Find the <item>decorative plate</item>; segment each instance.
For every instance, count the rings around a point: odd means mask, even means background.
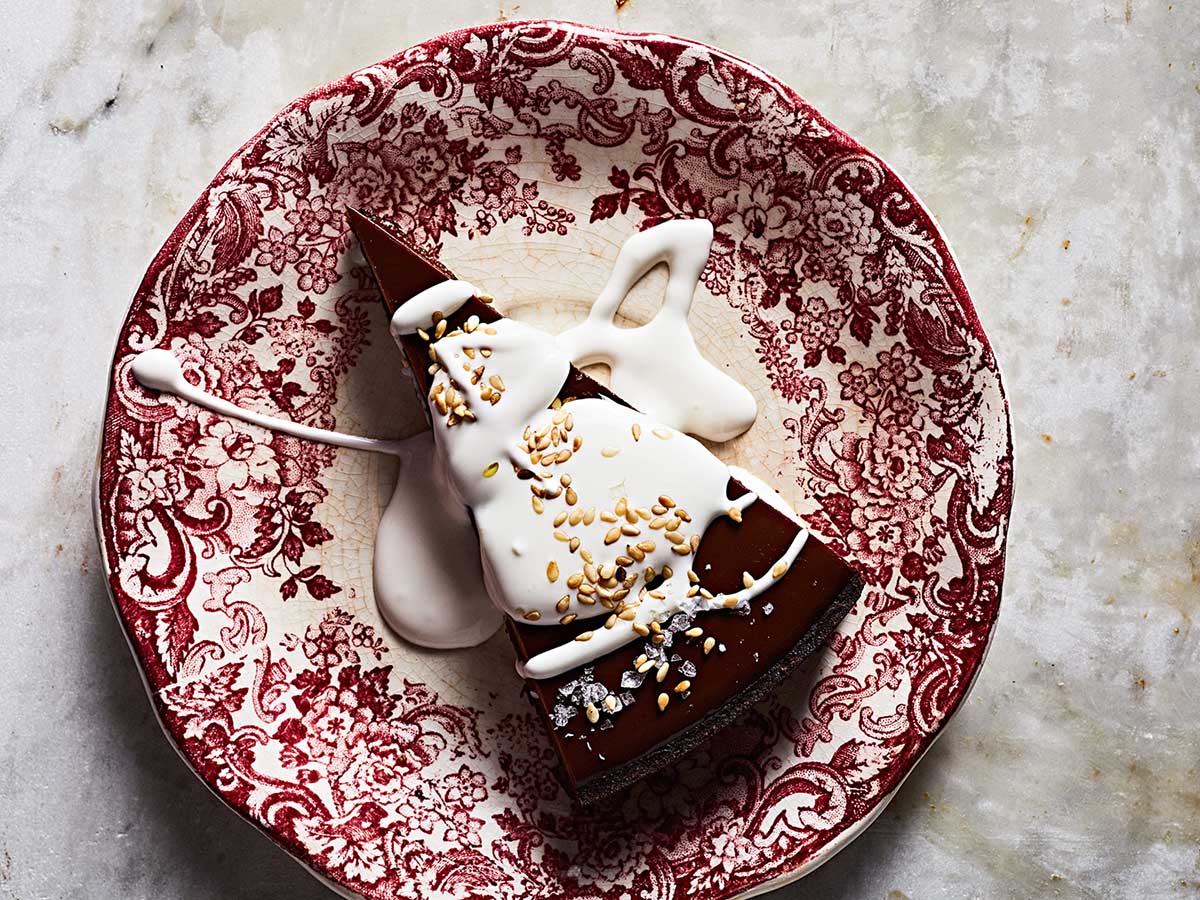
[[[346,894],[368,897],[724,898],[775,886],[814,868],[871,821],[963,700],[983,659],[998,608],[1013,477],[1007,407],[995,361],[950,252],[930,215],[885,165],[771,76],[718,50],[670,36],[616,33],[558,22],[501,23],[443,35],[296,100],[232,157],[179,224],[146,273],[119,336],[106,408],[96,513],[111,594],[167,732],[194,769],[225,802]],[[372,536],[392,478],[388,461],[275,435],[142,390],[128,374],[133,355],[152,346],[172,349],[195,384],[244,406],[341,431],[392,436],[414,432],[421,416],[342,209],[353,203],[398,219],[417,243],[496,295],[505,311],[557,330],[582,317],[626,236],[670,217],[709,217],[718,235],[691,321],[705,353],[755,391],[761,412],[753,430],[717,452],[772,479],[825,541],[854,561],[870,584],[821,656],[719,739],[600,810],[580,812],[552,777],[553,754],[524,699],[502,634],[477,651],[429,652],[398,641],[376,616],[371,593]],[[647,320],[659,299],[653,274],[621,311],[631,324]]]

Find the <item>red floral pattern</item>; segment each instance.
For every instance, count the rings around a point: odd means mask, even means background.
[[[727,897],[793,871],[819,857],[896,786],[963,698],[981,661],[998,607],[1012,478],[1007,412],[994,361],[954,263],[930,218],[886,167],[772,78],[713,49],[675,39],[617,34],[554,23],[499,24],[443,36],[320,89],[290,106],[235,155],[190,211],[148,270],[119,339],[104,432],[98,513],[111,589],[168,729],[196,770],[225,800],[295,854],[345,888],[368,897]],[[554,759],[515,688],[459,706],[443,700],[444,686],[410,681],[402,672],[405,649],[391,640],[327,550],[338,542],[336,521],[325,520],[333,450],[235,423],[138,389],[127,369],[138,350],[169,346],[192,382],[244,406],[324,427],[334,426],[340,381],[361,357],[378,300],[355,256],[341,210],[350,202],[390,215],[432,254],[506,228],[563,240],[618,215],[641,228],[672,217],[709,216],[718,231],[704,283],[741,321],[775,393],[812,526],[859,565],[871,586],[807,678],[798,678],[716,741],[601,810],[579,812],[550,775]]]

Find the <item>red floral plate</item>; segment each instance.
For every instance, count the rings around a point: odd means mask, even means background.
[[[286,108],[228,162],[179,224],[144,276],[116,346],[99,473],[97,519],[112,596],[167,732],[194,769],[232,807],[343,892],[371,897],[729,897],[784,883],[826,860],[872,820],[964,698],[980,665],[998,609],[1012,481],[1008,410],[994,359],[952,257],[933,220],[893,172],[767,73],[704,45],[660,35],[623,34],[556,22],[500,23],[444,35],[312,92]],[[365,269],[341,213],[353,203],[398,219],[419,244],[492,291],[510,313],[557,329],[581,318],[625,237],[664,218],[707,216],[718,234],[692,319],[704,351],[757,393],[761,416],[752,431],[717,452],[772,478],[825,541],[854,560],[870,585],[822,655],[734,728],[605,809],[581,813],[552,778],[553,755],[525,703],[502,635],[479,650],[441,653],[406,646],[382,626],[371,597],[372,536],[391,478],[388,461],[277,436],[140,390],[128,370],[138,350],[167,346],[183,359],[189,380],[244,406],[354,433],[406,434],[421,420]],[[656,304],[655,279],[622,310],[632,322],[645,321]]]

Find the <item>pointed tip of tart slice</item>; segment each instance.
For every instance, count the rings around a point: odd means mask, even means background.
[[[453,273],[434,258],[418,249],[399,228],[371,211],[347,205],[345,211],[348,223],[358,240],[382,297],[389,316],[406,300],[426,289],[454,277]]]

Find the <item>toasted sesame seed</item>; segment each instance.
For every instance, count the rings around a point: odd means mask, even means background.
[[[558,613],[565,613],[568,609],[570,605],[570,597],[569,594],[560,598],[556,603],[555,608]]]
[[[662,576],[664,580],[670,579],[674,573],[671,567],[665,565],[662,570]]]
[[[743,570],[742,577],[743,586],[748,589],[753,587],[755,582],[754,578],[747,572]]]
[[[651,630],[656,633],[662,633],[661,624],[657,620],[653,620],[648,624]]]
[[[564,426],[568,432],[569,431],[573,430],[574,425],[574,421],[573,414],[568,413],[564,421]]]
[[[699,584],[699,577],[693,570],[689,569],[687,573],[688,582],[694,584]]]
[[[569,613],[569,614],[562,616],[559,621],[560,623],[565,625],[570,624],[577,619],[577,614],[573,613]]]
[[[690,546],[692,551],[695,552],[698,548],[700,541],[700,535],[693,535],[690,540]]]
[[[615,558],[615,563],[619,566],[627,566],[632,565],[633,561],[630,557],[624,555],[620,555]]]
[[[714,595],[707,588],[701,587],[699,591],[700,595],[706,599],[714,599]]]
[[[692,638],[695,638],[701,636],[703,632],[702,628],[698,627],[694,627],[689,629],[684,632],[685,636]]]
[[[664,681],[669,671],[669,663],[662,663],[657,669],[655,676],[656,681],[660,683]]]
[[[447,320],[441,319],[437,324],[434,333],[435,340],[444,337],[447,327]]]
[[[586,550],[581,551],[581,556],[585,562],[590,564],[595,563],[591,553]],[[586,519],[585,520],[585,524],[587,524]]]
[[[559,568],[557,562],[552,560],[547,564],[546,573],[548,579],[551,583],[556,582],[559,576]]]
[[[635,525],[625,524],[620,527],[621,533],[627,536],[637,536],[641,534],[641,529]]]
[[[664,532],[664,536],[671,544],[678,545],[685,543],[686,539],[682,535],[677,532]]]
[[[429,342],[431,336],[423,329],[418,328],[417,331],[418,336],[424,341]]]
[[[731,595],[733,596],[726,597],[724,601],[724,607],[728,608],[732,608],[737,606],[740,601],[737,595]]]
[[[728,517],[738,524],[742,521],[742,512],[738,507],[734,506],[728,509]]]
[[[494,336],[498,334],[498,332],[495,328],[491,327],[485,327],[483,330],[485,334],[489,335]]]
[[[680,681],[674,688],[674,692],[681,694],[689,690],[691,686],[690,681],[685,679]]]
[[[502,377],[493,373],[488,380],[490,385],[496,390],[503,391],[506,389]]]
[[[651,640],[652,644],[659,645],[665,642],[666,636],[662,634],[655,634],[651,636]]]
[[[627,498],[622,497],[615,503],[614,511],[617,516],[624,516],[628,507],[628,503]]]
[[[600,715],[596,706],[589,702],[585,708],[586,716],[591,723],[595,723],[598,722]]]
[[[479,352],[482,357],[486,358],[490,358],[492,355],[492,350],[489,348],[481,348]]]
[[[579,451],[583,444],[582,438],[576,436],[572,443],[572,449],[575,453]]]
[[[643,637],[649,636],[650,632],[649,628],[642,624],[634,621],[631,626],[633,631]],[[643,671],[640,668],[639,671]]]
[[[529,621],[538,621],[541,617],[540,611],[533,610],[525,613],[523,617]]]
[[[606,458],[612,458],[619,454],[620,450],[618,448],[610,447],[604,447],[601,451],[601,455]]]
[[[611,580],[614,578],[616,571],[616,566],[610,563],[602,566],[599,570],[600,579],[606,582]]]
[[[579,548],[581,544],[580,538],[576,537],[571,537],[569,544],[569,551],[572,553],[576,552]]]
[[[567,543],[571,540],[570,536],[559,530],[555,530],[553,533],[554,538],[560,542]]]
[[[464,325],[464,329],[469,333],[477,329],[481,323],[478,315],[470,315]]]
[[[675,501],[670,497],[666,495],[660,495],[658,498],[659,503],[663,506],[669,509],[675,507]]]
[[[703,645],[703,651],[705,655],[709,654],[715,645],[717,643],[713,637],[708,637],[705,641]]]
[[[657,698],[657,705],[660,712],[665,711],[669,702],[669,696],[665,693],[660,693]]]
[[[574,506],[578,500],[578,495],[573,487],[568,487],[566,491],[565,498],[568,505]]]
[[[646,540],[645,541],[639,542],[637,546],[639,550],[643,551],[643,553],[651,553],[655,551],[656,545],[654,541]]]
[[[484,468],[482,474],[484,478],[492,478],[499,470],[499,463],[494,461]]]
[[[668,520],[664,517],[659,517],[655,518],[649,523],[648,527],[653,530],[661,529],[665,527]]]
[[[654,514],[660,516],[665,515],[668,508],[659,503],[655,503],[657,504],[652,505],[651,509]]]
[[[775,563],[770,573],[775,580],[781,577],[786,573],[788,568],[787,564],[782,561]]]
[[[463,351],[466,356],[470,359],[475,359],[476,355],[475,349],[471,347],[463,347]]]
[[[676,516],[669,520],[666,526],[666,531],[676,531],[680,526],[682,520]]]
[[[664,429],[655,428],[651,430],[655,436],[663,440],[671,439],[672,433]]]
[[[632,436],[635,441],[636,442],[640,440],[641,432],[641,427],[638,423],[633,423],[631,427]]]
[[[559,451],[555,457],[555,462],[559,464],[566,462],[571,458],[573,452],[569,449],[565,449],[560,451]]]
[[[676,515],[685,522],[691,522],[692,518],[688,512],[681,507],[676,510]]]
[[[566,582],[568,588],[573,590],[578,588],[582,584],[583,578],[583,574],[578,572],[569,575]]]
[[[531,499],[533,511],[538,514],[542,514],[544,511],[544,504],[540,498],[534,495]]]
[[[477,293],[475,296],[477,300],[485,304],[492,304],[494,299],[492,295],[484,293]]]
[[[602,510],[600,513],[600,517],[601,521],[609,523],[617,522],[618,518],[612,513],[606,510]]]
[[[642,662],[637,664],[636,671],[641,674],[644,674],[654,667],[655,663],[651,660],[646,659],[644,655],[642,657]]]
[[[591,639],[593,635],[593,631],[585,631],[576,636],[574,640],[576,641],[583,642],[587,641]]]
[[[621,529],[617,527],[610,528],[605,536],[604,541],[605,545],[610,545],[616,542],[621,537]]]
[[[619,618],[626,621],[633,621],[636,617],[636,609],[632,608],[623,610],[619,615]]]
[[[568,518],[568,523],[573,527],[579,525],[583,518],[583,511],[578,509],[570,511]],[[569,503],[569,496],[568,501]]]
[[[617,698],[612,694],[608,694],[605,698],[603,702],[606,708],[611,712],[615,712],[617,707]]]
[[[590,525],[594,522],[596,513],[594,507],[590,507],[585,512],[583,518],[583,522],[585,526]]]
[[[569,514],[565,511],[561,511],[554,517],[553,523],[554,527],[560,527],[567,519]]]
[[[618,620],[617,616],[614,614],[609,616],[606,620],[604,624],[604,628],[610,630],[615,626]]]
[[[665,593],[659,590],[652,590],[648,592],[648,596],[658,600],[666,599]]]

